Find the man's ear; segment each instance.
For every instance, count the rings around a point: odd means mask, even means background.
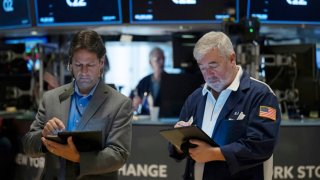
[[[106,59],[106,58],[105,54],[100,60],[99,64],[100,62],[101,64],[100,63],[101,66],[100,71],[101,77],[104,73],[104,68],[106,67],[104,67]]]
[[[67,66],[67,69],[69,72],[72,71],[71,68],[72,60],[70,56],[69,58]]]
[[[73,72],[72,65],[69,60],[67,67],[67,69],[70,73],[72,77],[74,77]]]
[[[106,60],[106,55],[104,55],[100,60],[100,64],[101,62],[103,67],[105,63],[105,62],[107,59]]]
[[[235,53],[232,53],[229,57],[229,59],[232,64],[236,64],[236,57]]]
[[[67,65],[67,69],[70,73],[70,63],[68,63]]]

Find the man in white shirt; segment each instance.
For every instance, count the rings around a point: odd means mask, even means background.
[[[191,138],[188,142],[197,146],[194,148],[189,148],[186,154],[178,147],[170,146],[170,156],[179,159],[187,158],[187,165],[183,179],[207,179],[224,180],[228,179],[239,180],[255,180],[272,179],[272,155],[278,136],[278,132],[281,118],[277,98],[268,85],[250,77],[248,73],[244,72],[240,66],[236,65],[236,56],[230,39],[223,32],[209,32],[199,39],[194,48],[194,55],[206,83],[203,87],[197,89],[187,99],[181,111],[180,118],[182,120],[175,124],[174,128],[185,126],[196,125],[206,132],[220,147],[213,147],[205,142]],[[193,122],[187,121],[192,118]]]

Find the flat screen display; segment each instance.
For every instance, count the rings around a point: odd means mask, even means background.
[[[36,22],[38,26],[53,26],[76,25],[86,25],[109,24],[118,24],[122,23],[122,13],[120,0],[58,0],[35,0],[36,18]]]
[[[320,72],[320,48],[317,48],[316,53],[316,55],[317,67]]]
[[[238,0],[174,0],[129,0],[130,14],[130,22],[134,24],[146,24],[169,23],[221,23],[225,19],[233,19],[235,22],[238,21]]]
[[[17,1],[11,0],[2,0],[1,3],[2,1],[0,8],[0,29],[13,29],[18,28],[31,27],[31,18],[29,8],[29,1],[27,0],[21,0]]]
[[[261,54],[266,57],[273,57],[273,60],[265,58],[265,67],[262,69],[265,73],[265,81],[273,90],[282,104],[282,110],[294,108],[295,110],[299,109],[300,113],[305,117],[309,117],[311,111],[319,109],[319,84],[316,80],[316,48],[315,44],[297,44],[295,45],[279,45],[265,46],[261,47]],[[288,112],[290,117],[296,116],[296,112]]]
[[[248,6],[247,17],[255,17],[259,18],[261,23],[272,24],[320,24],[320,12],[319,14],[320,0],[248,0]]]
[[[196,60],[194,59],[193,52],[194,47],[196,43],[200,38],[202,35],[202,33],[175,33],[172,35],[172,39],[173,59],[173,64],[175,68],[180,68],[185,70],[189,72],[199,71],[199,69]]]
[[[181,110],[187,98],[195,89],[199,88],[203,83],[204,85],[204,80],[202,74],[200,73],[182,73],[180,74],[163,74],[161,78],[160,87],[160,97],[161,95],[160,108],[159,117],[164,118],[168,118],[179,117],[180,113]]]

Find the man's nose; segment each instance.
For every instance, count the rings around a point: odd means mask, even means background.
[[[208,68],[206,68],[205,71],[206,75],[214,75],[215,73],[212,69]]]
[[[87,73],[88,71],[88,67],[85,65],[84,64],[81,68],[81,73]]]

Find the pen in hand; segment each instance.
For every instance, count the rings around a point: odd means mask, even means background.
[[[184,121],[182,120],[176,123],[174,127],[175,128],[179,127],[183,127],[192,125],[193,121],[193,117],[192,115],[188,121]]]
[[[193,116],[191,116],[188,121],[181,121],[177,122],[177,124],[173,127],[175,128],[182,127],[191,126],[193,122]],[[181,153],[185,153],[181,150],[181,147],[174,145],[178,153],[183,154]]]
[[[193,116],[191,116],[187,123],[190,125],[192,125],[193,121]]]

